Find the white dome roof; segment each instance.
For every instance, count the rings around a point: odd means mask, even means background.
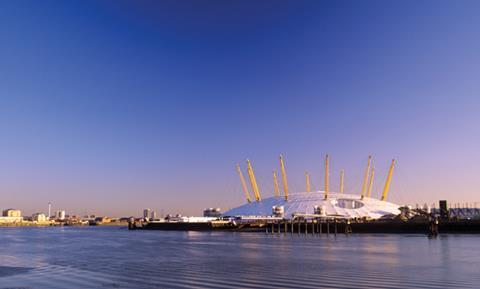
[[[324,200],[324,191],[306,193],[306,192],[290,194],[287,202],[283,197],[270,197],[257,202],[248,203],[238,207],[229,210],[222,215],[227,216],[272,216],[272,206],[284,206],[285,218],[291,218],[293,213],[314,214],[314,206],[324,207],[327,215],[343,216],[348,218],[367,217],[374,219],[390,214],[399,214],[398,205],[376,199],[366,197],[362,200],[359,195],[348,194],[330,193],[328,199]]]

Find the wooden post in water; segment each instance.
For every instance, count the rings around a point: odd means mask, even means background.
[[[281,232],[281,225],[280,221],[277,221],[277,227],[279,236]]]
[[[337,234],[337,220],[335,217],[334,222],[334,235],[336,238]]]
[[[438,235],[438,223],[439,223],[437,218],[435,217],[431,218],[429,218],[428,235],[429,238],[436,238]]]
[[[272,229],[271,234],[273,235],[275,232],[275,228],[274,224],[275,226],[274,222],[271,223]]]
[[[128,224],[128,229],[131,230],[135,230],[136,228],[135,220],[133,217],[129,219]]]
[[[314,237],[315,233],[315,223],[313,218],[312,220],[312,224],[311,222],[312,228],[312,234]]]
[[[350,223],[351,223],[349,219],[346,221],[345,232],[345,233],[347,236],[352,232]]]
[[[329,221],[330,220],[326,219],[327,233],[327,237],[328,237],[330,232]]]
[[[301,221],[299,218],[298,223],[298,232],[297,232],[299,236],[301,232]]]
[[[319,219],[319,234],[320,238],[322,234],[322,228],[323,224],[322,219]]]
[[[308,235],[308,221],[309,220],[305,219],[305,235]]]
[[[291,229],[291,236],[293,236],[294,226],[294,222],[293,218],[290,222],[291,227],[290,225]]]
[[[269,222],[265,223],[265,234],[268,234],[268,223]]]

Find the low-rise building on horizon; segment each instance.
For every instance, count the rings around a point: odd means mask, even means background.
[[[41,222],[46,222],[48,221],[48,217],[43,213],[36,213],[32,215],[31,220],[34,222],[43,223]]]
[[[66,216],[66,212],[63,210],[58,210],[60,211],[56,211],[55,218],[55,219],[59,220],[63,220],[61,221],[65,220]]]
[[[2,216],[5,217],[21,217],[21,211],[17,209],[15,209],[9,208],[11,209],[7,209],[2,212]]]
[[[150,216],[151,210],[147,208],[143,210],[143,218],[147,220],[151,217]]]
[[[23,222],[23,218],[21,215],[21,211],[16,209],[7,209],[2,211],[2,217],[0,217],[0,223],[18,223]]]

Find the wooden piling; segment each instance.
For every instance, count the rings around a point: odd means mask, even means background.
[[[436,238],[438,235],[438,223],[439,223],[437,218],[434,217],[432,218],[433,217],[429,218],[428,233],[428,237],[431,238]]]
[[[337,221],[338,220],[334,219],[334,235],[336,238],[337,234]]]
[[[130,218],[128,224],[128,229],[131,230],[135,230],[136,228],[135,220],[132,218]]]
[[[350,220],[347,220],[346,223],[345,230],[345,234],[348,236],[352,231],[350,223]]]

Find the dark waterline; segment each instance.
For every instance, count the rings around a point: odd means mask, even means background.
[[[480,235],[444,235],[432,240],[422,235],[358,235],[333,237],[293,236],[273,236],[260,233],[202,232],[131,231],[121,228],[71,228],[0,228],[0,289],[11,288],[209,288],[424,288],[478,288],[480,277],[478,266],[480,262]]]

